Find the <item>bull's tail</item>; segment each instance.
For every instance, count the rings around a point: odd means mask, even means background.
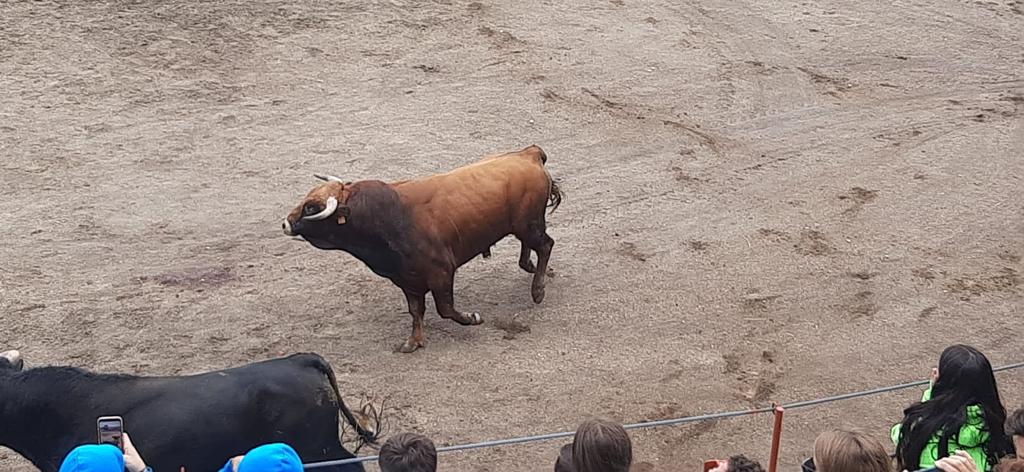
[[[554,212],[562,202],[564,194],[556,182],[554,178],[552,178],[549,172],[545,169],[550,183],[547,207],[551,208],[550,212]],[[545,152],[538,147],[542,164],[546,164],[547,160],[547,156]]]
[[[549,187],[548,203],[546,207],[551,208],[551,212],[554,212],[562,202],[564,194],[545,167],[545,173],[547,173],[550,186]],[[530,150],[535,151],[540,160],[542,166],[546,165],[548,158],[547,154],[538,146],[535,144],[526,148],[524,151]]]
[[[550,187],[548,200],[549,202],[548,207],[551,208],[550,212],[554,212],[562,202],[564,195],[562,191],[553,178],[552,180],[549,174],[550,183]]]
[[[366,430],[356,419],[352,412],[345,404],[338,387],[335,374],[329,364],[321,357],[317,356],[319,362],[314,366],[323,373],[327,378],[335,396],[337,398],[339,409],[346,422],[350,425],[354,427],[359,437],[364,441],[368,443],[375,444],[380,432],[370,431]]]

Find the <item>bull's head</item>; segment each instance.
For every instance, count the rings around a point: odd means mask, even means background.
[[[345,224],[350,214],[350,210],[346,203],[350,194],[349,188],[352,184],[334,176],[314,174],[317,178],[326,181],[309,192],[300,204],[287,215],[282,224],[282,229],[287,236],[300,236],[315,245],[324,240],[337,226]]]

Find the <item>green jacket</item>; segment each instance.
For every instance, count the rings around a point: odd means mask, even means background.
[[[971,455],[981,471],[991,470],[995,464],[989,464],[985,447],[990,437],[981,407],[977,405],[968,405],[967,410],[967,421],[956,436],[951,437],[948,443],[948,455],[953,455],[956,450],[963,450]],[[929,441],[921,452],[919,469],[930,468],[938,459],[938,452],[940,437],[937,432]],[[894,444],[898,444],[900,437],[902,424],[897,423],[891,429],[891,438]],[[924,392],[921,402],[925,402],[931,399],[931,387]]]

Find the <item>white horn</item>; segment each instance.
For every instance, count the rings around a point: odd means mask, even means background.
[[[334,196],[327,198],[326,206],[323,211],[313,215],[304,216],[302,220],[317,221],[325,219],[331,215],[337,210],[338,204],[337,200]]]
[[[344,183],[344,181],[338,177],[332,175],[324,174],[323,175],[319,174],[314,174],[314,177],[324,181],[332,181],[342,183]]]

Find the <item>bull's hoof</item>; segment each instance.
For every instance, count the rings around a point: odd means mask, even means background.
[[[542,285],[542,287],[533,287],[531,291],[532,298],[535,304],[540,304],[545,297],[545,289]]]
[[[480,314],[473,312],[475,313],[470,313],[468,316],[470,320],[470,325],[479,325],[483,323],[483,322],[482,318]]]
[[[426,340],[418,341],[410,337],[407,341],[398,347],[397,351],[401,353],[411,353],[422,347],[426,347]]]
[[[519,264],[522,270],[523,270],[528,273],[532,274],[536,272],[536,268],[535,264],[531,261],[527,260],[529,261],[523,262]]]

